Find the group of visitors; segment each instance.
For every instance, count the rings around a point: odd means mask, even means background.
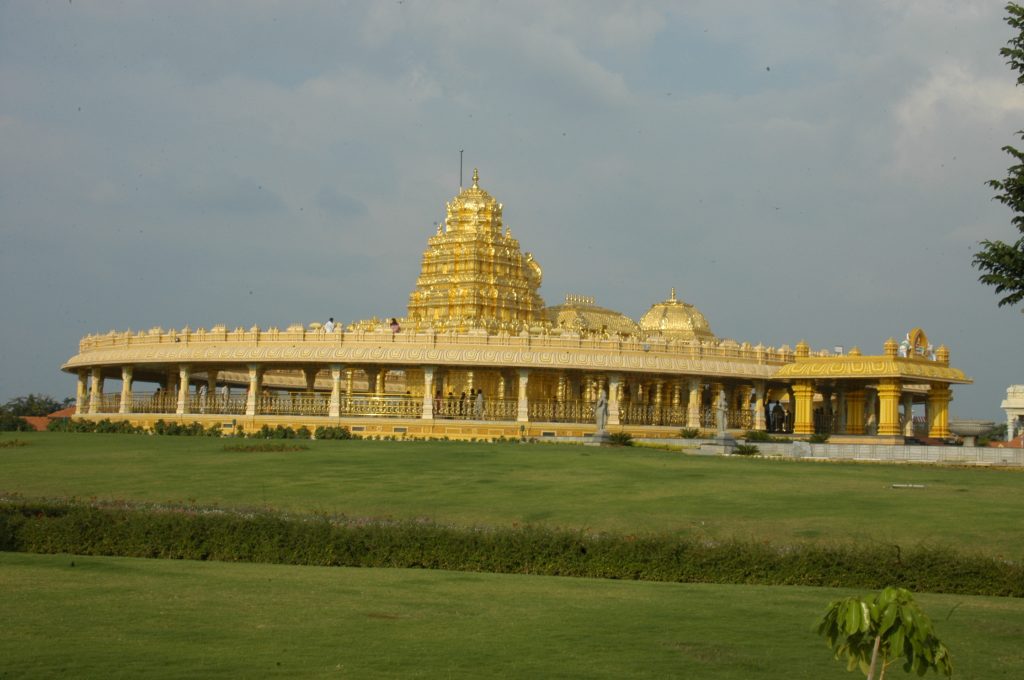
[[[453,391],[449,390],[448,396],[444,399],[442,390],[437,390],[434,399],[434,418],[457,418],[482,420],[484,415],[484,393],[482,389],[471,388],[468,397],[464,390],[457,399]]]
[[[334,318],[330,317],[327,322],[324,323],[322,327],[326,333],[333,333],[338,326],[335,322]],[[390,320],[389,326],[393,335],[398,333],[402,330],[397,319],[393,317]]]
[[[777,401],[767,401],[764,405],[765,423],[768,432],[779,433],[792,432],[792,414]]]

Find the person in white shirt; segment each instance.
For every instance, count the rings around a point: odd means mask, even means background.
[[[335,324],[332,316],[323,326],[324,331],[328,333],[334,332]]]

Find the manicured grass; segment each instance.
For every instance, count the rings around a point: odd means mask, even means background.
[[[0,677],[275,677],[610,678],[852,678],[811,629],[829,602],[848,592],[813,588],[693,585],[456,573],[440,571],[352,569],[0,553],[0,616],[5,630],[0,639]],[[918,601],[935,622],[939,636],[951,648],[959,678],[1018,678],[1024,674],[1024,600],[919,594]]]
[[[795,541],[868,542],[909,546],[924,542],[1016,560],[1024,559],[1024,474],[1017,471],[913,465],[840,464],[705,457],[645,449],[545,445],[348,441],[308,442],[309,450],[256,452],[225,451],[232,440],[125,435],[17,433],[29,446],[0,449],[0,492],[35,497],[67,496],[244,507],[263,506],[292,511],[340,513],[356,517],[426,518],[464,526],[534,524],[620,533],[691,532],[714,539],[740,536],[777,544]],[[891,488],[893,484],[923,484],[925,488]]]

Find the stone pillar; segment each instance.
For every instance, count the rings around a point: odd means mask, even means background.
[[[435,397],[434,378],[436,367],[432,366],[423,366],[424,380],[424,390],[422,408],[422,419],[433,420],[434,416],[433,410]]]
[[[162,396],[161,410],[165,412],[170,412],[170,406],[174,403],[176,411],[177,396],[179,383],[179,375],[177,369],[168,369],[166,380],[166,387]]]
[[[345,370],[346,376],[346,397],[351,398],[353,393],[354,381],[354,369],[349,368]]]
[[[565,402],[567,399],[568,384],[565,371],[559,372],[556,397],[559,402]]]
[[[246,410],[245,415],[251,417],[257,415],[258,396],[262,387],[263,367],[259,364],[248,364],[249,384],[246,405]]]
[[[328,416],[332,418],[340,418],[341,386],[342,364],[332,364],[329,366],[331,375],[331,391],[328,412]]]
[[[76,415],[80,415],[87,410],[88,386],[89,374],[85,369],[80,369],[77,374],[76,393]]]
[[[318,370],[317,368],[310,368],[308,367],[303,369],[303,374],[305,385],[305,392],[315,392],[315,383]]]
[[[608,404],[608,416],[607,425],[620,425],[620,406],[619,397],[621,382],[621,374],[609,374]]]
[[[376,367],[367,366],[362,368],[366,377],[367,387],[367,395],[374,395],[376,391],[377,377],[379,371]]]
[[[878,386],[879,415],[878,422],[878,436],[898,436],[900,432],[898,414],[901,387],[899,379],[881,379]]]
[[[176,414],[181,415],[186,414],[190,412],[189,395],[191,366],[187,364],[181,364],[179,367],[179,377],[178,394]]]
[[[664,380],[660,379],[656,379],[654,382],[654,397],[653,412],[651,420],[651,424],[656,425],[662,424],[662,411],[664,399]]]
[[[822,414],[824,434],[832,434],[832,417],[833,413],[832,402],[832,392],[831,388],[822,388],[820,392],[822,396]],[[813,406],[812,408],[812,418],[813,416]]]
[[[104,383],[100,367],[93,367],[91,373],[91,379],[89,401],[89,414],[95,414],[100,412],[101,400]]]
[[[904,392],[902,396],[904,420],[903,433],[905,437],[913,437],[914,433],[913,414],[913,395],[908,392]]]
[[[701,401],[702,396],[701,389],[701,381],[697,378],[691,378],[689,381],[689,396],[687,408],[687,427],[700,429]]]
[[[845,394],[846,408],[845,433],[853,435],[860,435],[864,434],[865,428],[865,415],[864,417],[866,395],[864,389],[856,389]]]
[[[527,390],[530,373],[530,369],[522,368],[518,370],[518,391],[517,422],[529,422],[529,416]]]
[[[845,390],[839,389],[836,396],[837,422],[836,431],[839,433],[845,433],[847,426],[847,419],[846,396]]]
[[[932,438],[943,439],[950,437],[949,425],[948,408],[952,396],[950,386],[945,384],[931,384],[928,395],[929,417],[929,427],[928,436]]]
[[[374,391],[376,396],[383,396],[386,392],[386,378],[387,370],[382,368],[376,372],[375,386]]]
[[[795,402],[793,406],[794,410],[793,433],[799,435],[809,435],[814,433],[813,410],[814,386],[810,381],[799,381],[792,386],[792,390]]]
[[[767,426],[765,417],[764,402],[766,395],[766,381],[762,380],[756,380],[753,385],[755,400],[754,406],[753,429],[756,431],[765,431]]]
[[[130,364],[122,367],[122,382],[121,397],[119,409],[119,414],[128,414],[132,412],[133,373],[133,368]]]
[[[466,371],[465,391],[467,394],[467,399],[473,393],[474,387],[474,374],[472,370]]]
[[[877,434],[878,425],[877,412],[877,389],[866,389],[865,392],[866,397],[865,414],[866,419],[865,434],[872,435]]]
[[[503,400],[507,397],[506,380],[504,372],[499,372],[498,381],[498,398]]]
[[[207,368],[207,385],[206,398],[207,402],[205,405],[207,412],[215,413],[219,412],[217,396],[217,386],[218,370],[214,368]]]

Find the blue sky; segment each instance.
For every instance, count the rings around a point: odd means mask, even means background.
[[[550,305],[576,292],[637,318],[675,285],[681,297],[701,308],[718,336],[776,346],[806,339],[815,348],[843,345],[878,354],[885,339],[921,325],[977,383],[955,391],[953,416],[999,418],[1007,384],[1024,382],[1021,311],[1001,308],[969,264],[979,239],[1013,239],[1009,212],[993,200],[984,180],[1003,176],[1010,161],[1000,150],[1024,124],[1024,94],[997,52],[1010,37],[1001,3],[942,2],[487,2],[73,2],[0,3],[0,312],[0,400],[30,392],[71,395],[74,381],[58,370],[86,333],[128,328],[273,325],[403,314],[426,241],[458,186],[459,149],[465,149],[466,175],[479,166],[482,185],[504,203],[506,223],[546,271],[541,294]]]

